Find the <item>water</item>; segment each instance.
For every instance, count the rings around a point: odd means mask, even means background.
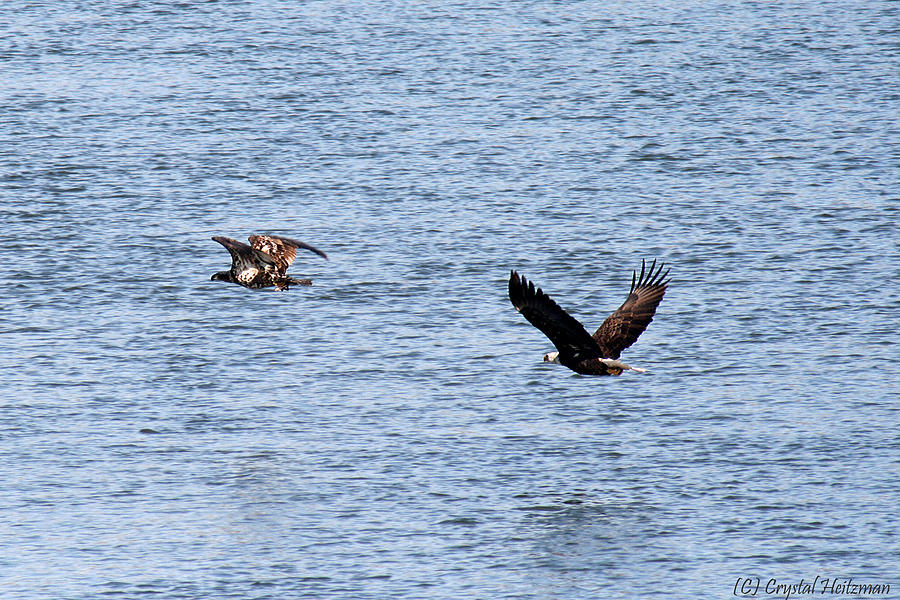
[[[900,598],[898,379],[898,247],[898,4],[894,2],[676,3],[441,3],[231,2],[33,3],[14,0],[3,5],[0,176],[3,265],[0,443],[0,587],[4,598],[666,598],[731,597],[739,577],[791,583],[822,577],[893,586],[883,597]],[[623,359],[650,372],[593,379],[539,361],[552,344],[512,309],[505,294],[512,267],[535,281],[591,329],[624,299],[632,270],[644,257],[670,263],[673,281],[656,319]],[[256,232],[286,233],[327,251],[331,261],[304,253],[291,270],[316,285],[279,294],[208,281],[230,259],[210,235],[244,238]]]

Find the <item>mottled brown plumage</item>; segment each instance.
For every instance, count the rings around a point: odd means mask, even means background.
[[[231,270],[215,273],[210,280],[220,280],[234,283],[254,289],[274,286],[278,290],[286,290],[292,285],[312,285],[311,279],[295,279],[287,275],[286,271],[296,258],[298,248],[309,250],[327,259],[327,254],[303,242],[289,238],[271,235],[253,235],[249,237],[250,245],[227,237],[215,236],[211,239],[223,245],[230,253],[232,257]]]
[[[657,269],[655,259],[648,270],[643,260],[640,275],[634,272],[630,292],[624,303],[608,317],[592,336],[588,333],[580,322],[570,315],[540,289],[513,270],[509,280],[509,296],[513,305],[531,323],[545,334],[557,348],[559,354],[554,358],[560,363],[581,374],[605,375],[619,375],[624,369],[634,369],[617,360],[623,350],[632,345],[653,319],[655,312],[665,293],[669,280],[665,279],[669,271],[662,272],[663,264]]]

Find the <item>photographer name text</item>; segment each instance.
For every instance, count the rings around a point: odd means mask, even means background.
[[[817,576],[809,581],[802,577],[799,582],[789,583],[784,583],[775,578],[765,580],[755,577],[738,577],[734,585],[733,596],[749,598],[763,596],[777,596],[788,600],[795,597],[827,594],[831,595],[864,596],[883,596],[890,593],[890,584],[881,583],[875,584],[854,582],[853,578],[832,578]]]

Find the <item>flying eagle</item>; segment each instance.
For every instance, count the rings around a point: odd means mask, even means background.
[[[211,239],[223,245],[232,255],[232,265],[230,270],[216,273],[210,279],[230,282],[254,289],[274,286],[279,291],[288,289],[292,285],[313,285],[310,279],[295,279],[286,275],[286,271],[296,258],[298,248],[309,250],[327,259],[327,254],[303,242],[284,237],[271,235],[251,235],[249,239],[250,245],[223,236],[215,236]]]
[[[559,351],[544,355],[544,361],[557,362],[580,374],[601,375],[619,375],[625,370],[645,371],[618,361],[621,351],[632,345],[651,322],[670,280],[665,279],[669,272],[662,273],[663,263],[656,269],[655,259],[648,270],[643,260],[640,276],[634,271],[630,292],[624,303],[603,322],[593,335],[589,334],[580,322],[570,315],[540,289],[513,270],[509,280],[509,298],[515,308],[533,325],[543,332]]]

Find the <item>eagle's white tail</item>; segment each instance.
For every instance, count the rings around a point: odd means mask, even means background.
[[[601,363],[602,362],[611,368],[615,369],[628,370],[633,370],[637,372],[642,373],[646,372],[646,369],[639,368],[630,366],[623,362],[618,360],[612,359],[601,359]]]

